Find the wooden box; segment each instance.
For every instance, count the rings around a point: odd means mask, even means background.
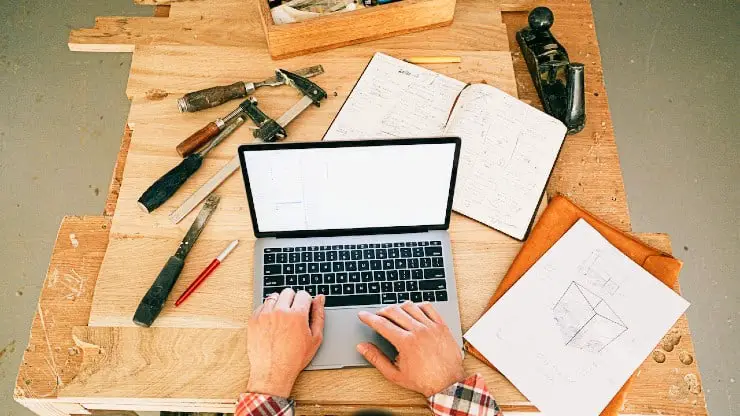
[[[280,59],[349,45],[447,25],[453,21],[456,0],[404,0],[388,4],[364,8],[353,11],[336,13],[301,22],[278,25],[274,24],[267,0],[255,0],[258,5],[271,56],[276,59]]]

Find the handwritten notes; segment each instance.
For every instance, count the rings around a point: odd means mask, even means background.
[[[588,416],[598,415],[690,304],[615,248],[584,220],[580,220],[463,336],[477,349],[543,413],[549,415]]]
[[[342,140],[405,137],[459,136],[462,140],[461,152],[453,206],[454,210],[518,239],[524,239],[533,219],[539,202],[565,136],[566,128],[562,123],[546,114],[491,86],[481,84],[469,85],[449,77],[380,53],[376,53],[326,134],[323,140]]]

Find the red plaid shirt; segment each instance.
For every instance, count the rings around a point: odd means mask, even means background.
[[[499,416],[503,415],[487,388],[483,379],[480,375],[474,374],[462,381],[454,384],[442,391],[427,398],[430,407],[433,413],[438,416]],[[289,399],[255,393],[245,393],[240,397],[235,410],[235,416],[293,416],[295,402]]]

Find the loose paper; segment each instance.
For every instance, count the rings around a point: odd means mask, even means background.
[[[541,411],[549,416],[595,416],[602,411],[690,304],[615,248],[584,220],[579,220],[464,336],[477,349]]]

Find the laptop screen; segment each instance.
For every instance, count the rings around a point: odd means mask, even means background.
[[[355,231],[370,232],[388,232],[403,227],[434,229],[448,228],[459,149],[459,138],[438,138],[434,139],[416,139],[247,145],[241,146],[239,150],[255,233],[258,237],[274,235],[318,235],[351,233]]]

